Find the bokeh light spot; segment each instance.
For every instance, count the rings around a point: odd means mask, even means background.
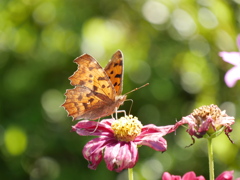
[[[86,22],[83,26],[83,40],[81,46],[82,51],[87,53],[90,54],[97,59],[99,59],[104,54],[106,50],[115,48],[115,50],[119,48],[119,45],[123,39],[125,32],[124,26],[119,22],[118,21],[99,19],[101,18],[93,18]]]
[[[229,33],[223,30],[219,30],[216,32],[215,39],[215,43],[218,47],[224,51],[234,51],[232,50],[236,49],[236,44],[235,39],[232,38],[229,34]]]
[[[142,10],[143,15],[150,23],[155,24],[162,24],[166,22],[168,20],[169,16],[169,11],[167,7],[163,4],[159,2],[149,0],[151,1],[148,1],[143,5]]]
[[[190,39],[189,43],[189,47],[192,53],[198,56],[204,56],[208,54],[210,50],[210,48],[209,44],[205,38],[199,35],[198,35],[194,36],[194,37]]]
[[[52,122],[56,122],[63,121],[66,114],[61,106],[61,103],[62,105],[64,101],[63,96],[59,91],[54,89],[50,89],[43,93],[41,100],[41,102],[42,106],[45,111],[45,112]]]
[[[147,159],[143,164],[142,162],[141,169],[141,173],[144,178],[149,179],[158,179],[161,175],[163,171],[163,166],[160,161],[156,159],[150,158],[151,159]]]
[[[6,129],[5,132],[4,136],[4,140],[6,147],[6,149],[10,155],[15,156],[22,154],[26,149],[27,143],[27,135],[25,133],[22,129],[18,127],[13,126],[11,127]]]
[[[200,8],[198,12],[198,17],[199,21],[203,27],[208,28],[206,29],[211,29],[215,28],[218,24],[218,21],[214,13],[208,9],[206,8]]]
[[[33,15],[33,17],[36,22],[42,25],[45,25],[53,21],[55,17],[56,13],[56,10],[54,4],[50,2],[46,2],[41,4],[34,10]]]
[[[184,90],[191,94],[195,94],[199,92],[200,92],[201,88],[202,90],[203,85],[203,81],[201,75],[195,72],[184,72],[183,74],[182,72],[181,79],[181,84]]]
[[[236,116],[236,107],[234,103],[230,102],[225,102],[221,104],[220,107],[221,110],[226,110],[226,113],[230,116],[234,116],[232,117]]]
[[[53,158],[47,157],[42,157],[36,161],[31,172],[30,173],[31,179],[35,180],[44,179],[49,179],[53,180],[58,178],[60,173],[60,167],[58,163]]]
[[[181,36],[186,37],[192,36],[196,31],[197,28],[195,23],[191,16],[185,11],[181,9],[176,9],[172,14],[172,23],[175,28]]]

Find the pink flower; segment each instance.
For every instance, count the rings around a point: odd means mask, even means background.
[[[233,175],[234,171],[225,171],[219,175],[216,179],[217,180],[232,180],[233,179]]]
[[[173,125],[158,127],[152,124],[142,126],[141,122],[135,117],[127,116],[118,120],[110,119],[103,120],[100,122],[85,120],[79,122],[71,129],[81,136],[100,136],[94,139],[93,139],[86,144],[83,149],[83,155],[85,159],[89,161],[89,169],[96,169],[103,157],[109,170],[119,172],[125,169],[134,167],[138,160],[138,146],[144,145],[148,146],[157,151],[166,151],[167,147],[167,143],[163,136],[173,131]]]
[[[240,80],[240,53],[238,52],[220,52],[219,55],[220,56],[222,57],[224,61],[229,63],[235,66],[229,70],[226,74],[225,77],[225,81],[228,87],[233,87],[236,83],[237,80]],[[237,43],[239,50],[240,48],[240,35],[238,35],[237,39]]]
[[[206,179],[202,176],[198,176],[198,178],[195,173],[192,171],[190,171],[183,175],[182,179],[181,176],[172,175],[169,173],[168,172],[164,172],[162,176],[162,180],[204,180]]]
[[[195,140],[193,137],[194,136],[198,138],[206,137],[207,138],[213,138],[219,135],[224,131],[230,140],[232,142],[229,136],[229,134],[232,130],[231,125],[234,124],[234,117],[229,116],[216,105],[211,104],[213,105],[205,106],[201,106],[201,107],[194,110],[191,114],[187,116],[182,118],[179,122],[176,123],[174,128],[175,130],[180,126],[184,124],[188,124],[188,128],[187,131],[193,139],[193,144]]]
[[[202,176],[198,176],[198,178],[195,173],[192,171],[190,171],[183,175],[182,179],[181,176],[172,175],[167,172],[164,172],[162,176],[162,180],[204,180],[206,179]],[[234,171],[225,171],[219,175],[215,180],[231,180],[233,179],[233,175]],[[240,180],[240,178],[235,179],[238,180]]]

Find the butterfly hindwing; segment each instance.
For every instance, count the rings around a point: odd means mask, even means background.
[[[90,89],[83,86],[77,86],[73,89],[68,89],[65,94],[67,98],[66,99],[65,103],[63,105],[68,112],[68,115],[73,117],[74,120],[79,119],[85,118],[90,119],[97,119],[106,113],[103,108],[104,107],[113,104],[114,102],[106,96],[102,94],[96,93],[95,92],[90,90]]]
[[[122,93],[123,85],[123,55],[121,51],[119,49],[112,57],[111,59],[105,68],[105,71],[113,85],[117,95],[120,95]]]

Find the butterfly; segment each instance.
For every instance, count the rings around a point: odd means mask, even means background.
[[[121,95],[123,87],[123,54],[119,49],[112,57],[106,67],[103,69],[95,59],[91,56],[87,54],[84,54],[74,60],[75,63],[78,64],[78,68],[70,78],[69,76],[70,84],[76,87],[75,88],[66,90],[65,94],[66,98],[65,102],[62,105],[68,113],[68,116],[72,116],[73,120],[83,119],[94,120],[107,116],[111,115],[116,112],[120,105],[122,105],[126,99],[127,95]]]

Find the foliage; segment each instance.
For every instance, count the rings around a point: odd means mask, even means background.
[[[125,58],[124,93],[149,82],[150,85],[138,91],[131,93],[128,97],[134,100],[131,114],[138,117],[144,124],[152,123],[160,126],[174,123],[191,112],[194,108],[204,105],[217,104],[230,115],[236,117],[236,123],[233,127],[232,138],[236,144],[228,143],[228,139],[221,135],[218,140],[214,141],[216,161],[215,167],[217,175],[226,170],[240,171],[239,150],[240,145],[238,132],[240,115],[238,111],[240,107],[239,82],[231,89],[226,86],[223,78],[226,71],[232,67],[223,61],[218,55],[218,51],[237,51],[237,46],[235,40],[237,36],[239,27],[239,0],[200,1],[180,0],[165,1],[161,0],[128,0],[122,1],[88,0],[0,0],[0,158],[0,179],[28,179],[35,180],[42,179],[61,180],[78,178],[85,179],[124,179],[126,172],[118,173],[108,171],[103,162],[95,172],[87,168],[87,162],[82,156],[82,148],[88,140],[70,132],[71,128],[74,124],[60,105],[64,102],[64,94],[67,89],[72,88],[67,78],[77,69],[76,65],[72,62],[74,58],[84,53],[92,55],[104,66],[117,49],[121,49]],[[183,130],[177,132],[177,136],[173,134],[165,137],[168,141],[168,150],[162,154],[146,147],[140,147],[139,152],[139,162],[134,169],[137,179],[159,179],[164,171],[182,175],[186,172],[193,171],[198,175],[208,176],[206,149],[201,147],[204,141],[198,141],[193,147],[183,149],[192,142]],[[126,102],[120,109],[129,109],[131,102]]]

